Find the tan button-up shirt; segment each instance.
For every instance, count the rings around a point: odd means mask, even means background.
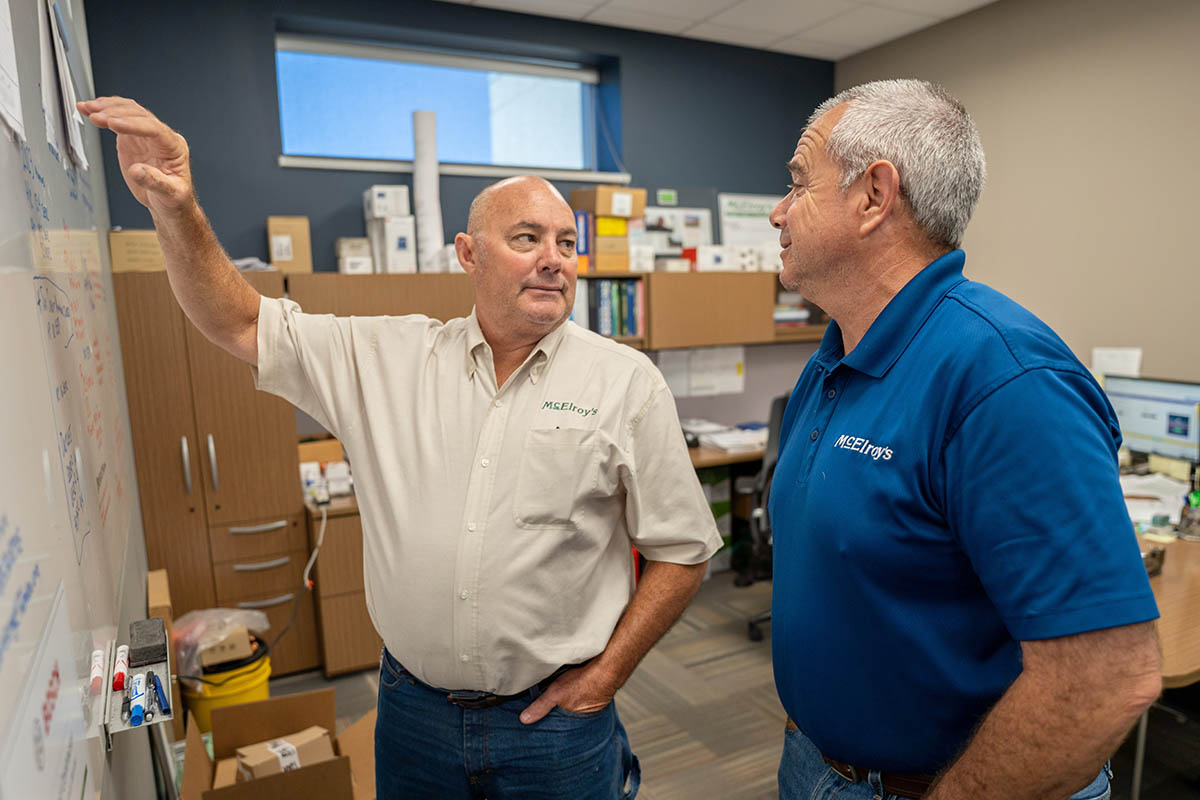
[[[722,544],[689,459],[672,397],[659,372],[643,354],[566,322],[544,338],[503,387],[497,387],[492,355],[474,315],[443,323],[422,316],[342,318],[304,314],[293,301],[262,298],[258,323],[257,387],[288,399],[340,438],[352,463],[363,529],[366,596],[372,619],[390,652],[422,681],[437,687],[511,694],[524,690],[563,665],[581,662],[602,652],[633,592],[631,543],[650,560],[700,564]]]

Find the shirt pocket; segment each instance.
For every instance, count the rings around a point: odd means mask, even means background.
[[[518,527],[528,529],[565,529],[578,527],[580,511],[587,500],[598,495],[600,488],[602,443],[596,430],[556,429],[531,429],[526,434],[514,498],[514,519]]]

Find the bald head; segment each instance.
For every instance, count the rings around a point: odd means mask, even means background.
[[[547,192],[567,207],[566,202],[559,191],[550,183],[542,178],[534,176],[514,176],[489,185],[476,196],[470,205],[467,226],[467,234],[473,237],[478,236],[493,220],[499,211],[507,211],[526,202],[536,192]]]

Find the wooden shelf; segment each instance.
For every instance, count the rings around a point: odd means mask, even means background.
[[[618,343],[627,345],[636,349],[644,349],[645,343],[644,337],[634,337],[622,336],[620,337],[609,337]]]
[[[825,324],[796,327],[775,327],[775,342],[820,342],[827,328]]]
[[[613,271],[591,271],[584,273],[579,273],[577,277],[583,279],[639,279],[649,273],[639,272]]]

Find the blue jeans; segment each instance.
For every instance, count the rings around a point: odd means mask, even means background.
[[[851,784],[824,762],[817,748],[801,731],[790,729],[785,732],[785,742],[778,774],[779,800],[827,800],[836,796],[840,800],[904,800],[898,796],[882,792],[878,771],[871,771],[867,781]],[[1109,783],[1112,775],[1110,765],[1106,764],[1095,780],[1085,788],[1074,794],[1069,800],[1109,800],[1111,793]]]
[[[539,695],[536,686],[519,699],[484,709],[464,709],[449,702],[444,693],[423,684],[402,667],[385,649],[381,659],[378,715],[375,732],[376,786],[378,800],[418,799],[459,800],[519,798],[533,800],[633,800],[640,784],[640,770],[613,702],[599,712],[579,713],[556,708],[540,721],[526,726],[519,721],[519,714]]]

